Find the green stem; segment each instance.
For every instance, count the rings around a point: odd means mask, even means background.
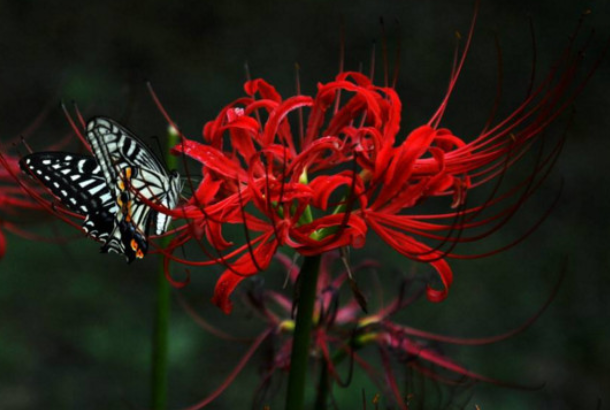
[[[171,290],[169,282],[166,280],[162,257],[160,257],[157,275],[157,296],[155,310],[152,350],[152,371],[151,384],[152,390],[151,394],[152,410],[163,410],[167,408],[167,386],[169,338],[168,339],[171,302]],[[168,133],[167,153],[165,153],[167,165],[170,169],[175,168],[177,164],[176,158],[169,154],[169,149],[177,143],[178,139],[178,133],[171,129]],[[167,247],[171,238],[165,237],[159,241],[162,248]]]
[[[330,378],[329,367],[323,364],[321,370],[316,400],[315,409],[318,410],[326,410],[328,406],[327,407],[328,396],[331,394],[333,382]],[[377,339],[377,333],[368,333],[358,337],[352,341],[350,348],[351,349],[357,350],[373,342]],[[337,351],[332,355],[331,359],[333,366],[339,365],[348,355],[349,351],[347,347]]]
[[[318,410],[327,410],[327,402],[331,387],[328,367],[323,361],[322,363],[320,373],[320,378],[318,384],[318,388],[316,396],[315,409]]]
[[[166,409],[167,399],[167,380],[168,346],[168,337],[170,302],[170,286],[167,280],[161,263],[157,277],[157,296],[154,323],[154,328],[152,352],[152,410],[162,410]],[[162,246],[166,245],[164,239],[161,244]]]
[[[310,340],[313,323],[313,314],[316,297],[317,283],[321,257],[318,255],[305,258],[300,273],[299,284],[300,282],[299,296],[297,306],[297,312],[291,357],[285,410],[304,410],[304,405],[305,388],[307,376],[307,369],[310,347]]]

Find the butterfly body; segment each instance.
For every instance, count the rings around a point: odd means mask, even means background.
[[[125,254],[128,262],[143,258],[148,249],[147,237],[152,229],[157,236],[167,231],[171,217],[153,209],[145,200],[171,210],[176,206],[182,186],[179,175],[174,171],[168,172],[143,142],[127,129],[109,118],[97,117],[87,123],[86,137],[91,146],[93,156],[59,152],[39,152],[25,156],[20,162],[22,169],[42,182],[68,209],[85,217],[83,228],[88,235],[103,243],[101,251]]]

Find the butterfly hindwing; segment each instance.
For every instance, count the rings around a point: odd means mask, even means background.
[[[111,119],[103,117],[96,117],[88,122],[86,137],[91,145],[94,154],[100,163],[101,169],[109,185],[114,187],[115,196],[119,197],[122,191],[118,186],[117,182],[125,179],[125,170],[130,167],[131,173],[129,182],[134,191],[148,200],[170,209],[176,206],[182,185],[176,172],[168,173],[157,158],[139,138],[126,128]],[[160,235],[166,231],[171,220],[169,216],[156,212],[140,199],[132,195],[133,220],[139,230],[144,232],[148,230],[148,224],[153,224],[155,234]]]
[[[126,166],[150,170],[159,174],[167,174],[157,158],[139,138],[126,128],[111,119],[103,117],[95,117],[87,123],[87,128],[86,137],[91,146],[93,154],[98,160],[108,184],[114,184],[119,176],[120,169]]]
[[[159,173],[145,168],[140,168],[138,173],[131,179],[131,185],[137,192],[151,201],[170,209],[176,206],[178,195],[178,188],[174,185],[180,181],[176,181],[174,174],[168,175]],[[169,216],[155,211],[151,208],[140,201],[134,202],[134,214],[144,213],[136,208],[143,205],[151,213],[149,222],[154,224],[154,230],[155,234],[160,235],[166,231],[171,220]],[[135,216],[133,220],[138,220]]]

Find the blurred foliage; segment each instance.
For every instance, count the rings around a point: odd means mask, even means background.
[[[223,105],[241,95],[246,60],[254,77],[263,76],[287,96],[294,91],[294,64],[299,63],[303,92],[311,92],[318,82],[330,80],[337,71],[341,26],[345,29],[346,67],[356,69],[361,62],[368,69],[373,40],[377,39],[378,63],[381,55],[379,17],[384,18],[391,62],[397,47],[401,47],[398,91],[404,101],[403,134],[429,118],[443,96],[452,61],[456,30],[467,32],[474,1],[264,1],[100,2],[5,0],[0,2],[0,52],[4,59],[0,73],[0,139],[14,137],[47,107],[45,119],[28,140],[34,149],[41,149],[70,132],[57,101],[76,101],[86,116],[107,115],[124,121],[141,135],[163,135],[167,126],[146,92],[145,81],[150,80],[165,106],[186,134],[194,138]],[[520,245],[500,255],[473,261],[451,261],[457,279],[448,300],[438,306],[423,301],[404,313],[404,321],[412,326],[449,335],[482,336],[500,333],[523,322],[543,304],[564,265],[568,274],[552,307],[530,330],[507,341],[486,347],[457,347],[448,353],[477,372],[501,379],[545,387],[534,391],[520,391],[479,384],[467,392],[473,397],[455,401],[459,407],[489,409],[594,409],[598,398],[610,403],[610,348],[607,234],[609,230],[606,168],[610,141],[604,133],[609,124],[610,65],[605,60],[575,105],[576,117],[568,129],[568,144],[549,180],[509,225],[481,245],[457,249],[471,254],[501,246],[522,235],[544,213],[563,180],[565,184],[560,203],[543,226]],[[98,254],[95,242],[75,239],[64,244],[35,242],[9,235],[7,254],[0,264],[0,408],[10,410],[48,408],[126,409],[145,407],[148,401],[150,339],[156,258],[127,266],[119,256]],[[443,124],[462,137],[476,133],[484,124],[496,90],[497,60],[494,38],[498,38],[502,49],[504,93],[501,114],[510,112],[526,93],[532,61],[529,19],[534,22],[537,47],[536,70],[540,79],[563,48],[584,7],[580,0],[521,2],[482,2],[473,48]],[[214,390],[246,350],[244,345],[219,340],[198,327],[175,302],[171,330],[170,402],[173,409],[191,404]],[[261,329],[240,306],[227,318],[208,302],[220,267],[192,270],[193,283],[181,292],[207,320],[234,334],[251,337]],[[210,409],[248,409],[258,380],[257,357]],[[373,254],[386,265],[380,277],[389,288],[414,265],[371,237],[365,249],[352,254],[355,261]],[[609,35],[610,3],[594,0],[583,30],[597,29],[585,61],[590,65]],[[370,400],[378,390],[357,375],[350,389],[334,391],[342,409],[360,408],[361,388]],[[74,232],[58,222],[49,221],[27,228],[55,239],[74,236]],[[277,266],[262,275],[266,285],[280,287],[284,276]],[[549,134],[554,137],[566,130],[566,117]],[[281,408],[281,397],[270,403],[273,410]]]

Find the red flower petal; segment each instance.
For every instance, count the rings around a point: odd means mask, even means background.
[[[428,263],[436,270],[443,285],[443,289],[435,289],[428,285],[426,293],[429,300],[433,302],[440,302],[446,298],[453,279],[453,274],[447,262],[443,259],[444,255],[440,251],[434,250],[426,245],[403,233],[386,227],[378,223],[375,219],[373,215],[367,215],[367,219],[370,225],[381,238],[400,253],[414,260]]]
[[[262,98],[272,100],[278,102],[282,101],[281,97],[274,87],[264,80],[262,79],[254,79],[256,80],[249,81],[245,83],[244,88],[247,95],[254,96],[258,92]]]
[[[4,235],[0,229],[0,259],[5,255],[6,247],[6,240]]]
[[[271,237],[271,233],[265,235],[262,243],[252,250],[252,252],[247,252],[235,262],[231,264],[229,269],[225,270],[217,282],[212,300],[213,303],[220,307],[223,312],[227,314],[231,313],[232,308],[232,304],[229,298],[232,293],[239,283],[247,277],[256,273],[261,269],[266,269],[269,265],[277,247],[277,241],[267,241]]]

